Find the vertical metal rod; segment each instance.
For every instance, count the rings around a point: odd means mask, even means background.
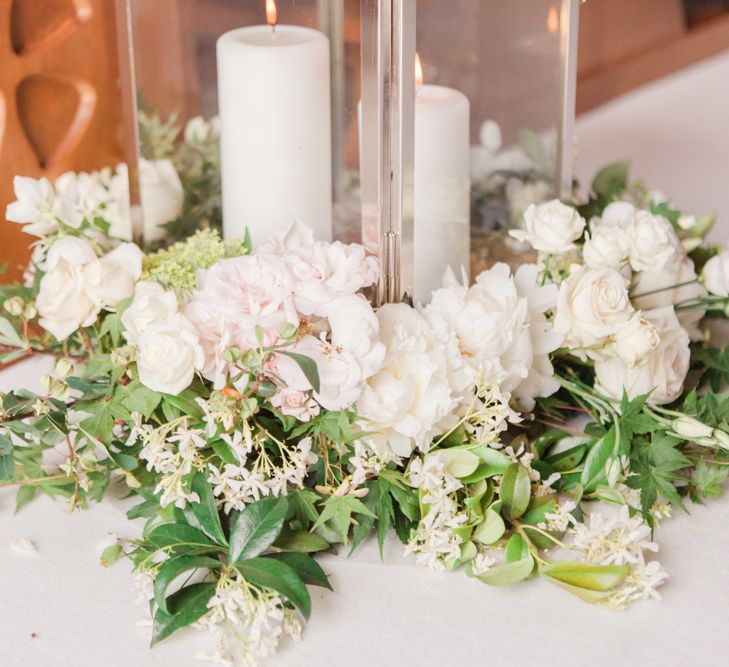
[[[561,35],[561,44],[560,53],[561,57],[560,88],[560,122],[558,130],[557,171],[556,178],[558,194],[563,199],[571,199],[573,175],[574,140],[577,72],[579,26],[579,10],[580,0],[562,0],[560,23]]]
[[[414,124],[414,110],[415,0],[362,0],[362,95],[360,165],[362,197],[363,242],[370,251],[379,254],[381,275],[376,298],[377,304],[399,301],[406,294],[412,294],[413,273],[412,260],[413,219],[412,210],[412,187]]]
[[[132,0],[116,0],[116,24],[120,78],[122,97],[124,141],[124,153],[128,168],[132,238],[139,245],[144,245],[144,229],[143,214],[139,181],[139,164],[140,160],[139,147],[138,104],[133,35]]]
[[[345,163],[346,119],[345,60],[344,21],[344,0],[319,0],[319,22],[321,31],[328,37],[330,43],[331,83],[331,119],[332,141],[332,190],[334,203],[343,202],[348,185],[348,181]]]

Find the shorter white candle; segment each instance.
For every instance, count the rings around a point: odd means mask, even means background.
[[[470,149],[469,122],[470,106],[467,97],[459,91],[444,86],[419,85],[415,102],[414,189],[414,299],[421,302],[428,300],[432,292],[440,287],[446,269],[450,266],[460,279],[462,269],[469,271],[470,255],[470,188],[469,155]]]
[[[295,218],[311,227],[319,240],[330,240],[332,212],[330,80],[328,39],[320,32],[304,27],[281,25],[261,25],[234,30],[223,35],[217,43],[219,100],[221,127],[221,164],[223,197],[223,228],[226,239],[241,238],[247,227],[255,246],[273,233],[285,231]]]

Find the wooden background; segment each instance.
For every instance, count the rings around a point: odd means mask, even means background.
[[[12,177],[16,174],[54,178],[68,170],[91,170],[123,160],[123,135],[115,18],[115,0],[0,0],[0,217],[13,199]],[[729,13],[719,0],[589,0],[582,5],[577,105],[580,113],[644,83],[729,47]],[[214,40],[245,7],[256,16],[262,13],[263,0],[135,0],[144,11],[140,16],[149,24],[158,53],[177,53],[178,58],[161,57],[140,63],[145,81],[156,81],[149,89],[164,93],[174,80],[188,82],[184,90],[171,91],[179,96],[174,105],[186,115],[206,110],[212,101],[204,97],[199,108],[196,84],[200,76],[214,69]],[[460,0],[454,4],[433,0],[419,0],[420,12],[432,12],[440,21],[442,34],[454,36],[472,30],[481,16],[484,40],[493,21],[485,21],[483,0]],[[19,225],[0,221],[0,261],[9,260],[9,273],[3,279],[18,277],[28,257],[31,238],[21,233]],[[317,3],[280,0],[291,7],[314,9]],[[356,26],[347,26],[347,39],[356,40]],[[697,11],[711,3],[713,11]],[[524,0],[525,11],[535,6]],[[164,110],[162,100],[153,101]]]

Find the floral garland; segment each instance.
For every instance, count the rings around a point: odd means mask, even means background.
[[[125,484],[140,502],[128,512],[129,520],[145,520],[139,539],[114,543],[101,556],[106,565],[123,556],[131,559],[153,617],[153,645],[190,624],[213,633],[212,660],[253,662],[272,653],[283,636],[298,637],[312,606],[307,586],[330,586],[311,554],[344,545],[354,550],[372,533],[381,546],[392,529],[420,564],[437,569],[458,569],[488,585],[507,585],[538,576],[588,601],[620,609],[656,593],[667,574],[654,558],[653,530],[674,506],[718,495],[729,471],[729,401],[722,385],[729,373],[729,352],[711,347],[709,332],[729,306],[729,252],[700,245],[713,220],[684,215],[641,186],[629,186],[625,163],[598,173],[588,201],[529,205],[514,239],[539,251],[538,262],[512,270],[500,263],[479,275],[471,286],[450,273],[426,305],[390,304],[375,310],[360,293],[377,279],[377,265],[360,246],[318,242],[301,223],[257,248],[223,241],[214,229],[205,229],[170,247],[146,254],[113,231],[128,219],[120,173],[67,174],[55,183],[18,177],[7,217],[38,238],[25,284],[1,286],[4,315],[0,320],[2,362],[40,354],[58,357],[54,375],[41,377],[42,394],[17,389],[0,396],[0,484],[18,486],[18,508],[40,493],[66,496],[75,509],[101,499],[113,479]],[[145,197],[159,205],[159,222],[184,219],[178,177],[158,162]],[[198,120],[187,133],[188,148],[205,144],[215,130]],[[196,163],[197,174],[208,173],[205,160]]]

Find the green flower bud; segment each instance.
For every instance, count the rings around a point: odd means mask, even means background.
[[[41,416],[49,413],[50,409],[40,398],[34,402],[33,409],[34,413],[38,416]]]
[[[23,311],[25,305],[23,300],[20,296],[16,296],[6,300],[3,304],[4,309],[11,315],[17,317],[21,315]]]
[[[33,301],[25,306],[23,314],[24,318],[28,320],[32,320],[38,315],[38,311],[36,306]]]
[[[126,367],[131,363],[137,359],[137,350],[133,346],[127,345],[113,350],[112,349],[110,356],[110,361],[114,367],[122,368]]]
[[[48,392],[50,397],[58,400],[65,401],[68,397],[70,393],[70,387],[66,384],[60,380],[56,380],[51,383]]]
[[[41,388],[46,392],[44,393],[49,393],[52,384],[54,380],[51,376],[47,374],[43,374],[45,375],[40,376],[39,381]]]
[[[61,378],[65,378],[69,376],[73,372],[74,368],[73,364],[70,360],[66,359],[59,359],[56,364],[55,372],[57,376]]]
[[[222,359],[228,363],[235,363],[240,360],[242,355],[241,351],[238,347],[234,346],[230,346],[223,351],[222,355]]]
[[[297,327],[293,324],[289,322],[285,322],[285,323],[281,325],[279,332],[281,337],[285,339],[290,339],[295,335],[297,331]]]

